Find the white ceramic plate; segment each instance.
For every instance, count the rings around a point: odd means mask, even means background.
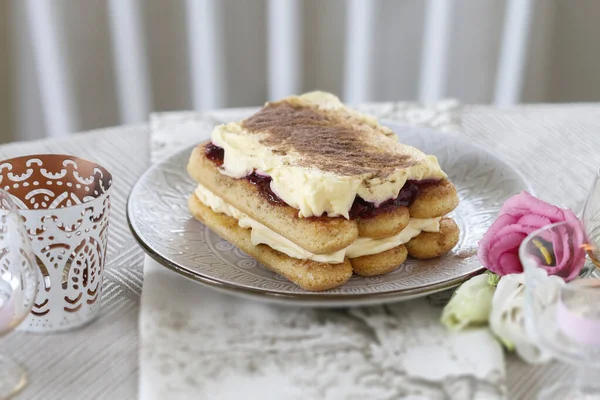
[[[459,244],[451,252],[439,258],[425,261],[409,259],[397,270],[386,275],[369,278],[354,276],[343,286],[323,292],[308,292],[265,268],[256,261],[191,217],[187,208],[187,200],[196,185],[185,171],[191,148],[185,149],[152,166],[137,182],[129,197],[127,215],[133,234],[148,254],[164,266],[198,282],[229,293],[274,302],[311,306],[332,307],[374,304],[404,300],[427,295],[456,286],[482,270],[476,256],[476,245],[494,218],[506,198],[523,190],[530,190],[523,177],[509,165],[485,150],[451,134],[387,123],[399,136],[401,142],[417,147],[426,153],[436,155],[442,167],[457,188],[461,205],[451,214],[461,229]]]

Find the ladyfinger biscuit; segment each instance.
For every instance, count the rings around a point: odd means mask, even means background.
[[[311,291],[321,291],[337,287],[348,281],[352,274],[352,266],[347,258],[340,264],[319,263],[309,260],[301,260],[292,258],[265,245],[254,246],[251,241],[250,230],[240,227],[237,220],[224,214],[215,213],[208,207],[202,204],[194,194],[188,200],[188,206],[193,216],[207,226],[224,239],[238,247],[243,251],[254,258],[267,268],[283,276],[302,288]]]
[[[404,207],[399,207],[390,211],[382,213],[370,218],[357,218],[359,236],[377,239],[381,239],[396,235],[408,225],[410,218],[408,208]]]
[[[204,154],[205,142],[193,150],[188,166],[188,171],[191,177],[231,205],[306,250],[314,254],[329,254],[345,248],[355,241],[358,236],[358,230],[356,221],[346,219],[342,217],[336,217],[298,218],[296,209],[289,206],[272,204],[260,194],[256,186],[244,179],[235,179],[221,174],[215,164],[206,158]]]
[[[443,218],[440,222],[440,232],[423,232],[405,244],[408,254],[412,257],[419,259],[426,259],[438,257],[448,252],[458,243],[460,231],[453,219],[449,218]]]
[[[381,275],[395,270],[407,259],[407,250],[404,245],[401,245],[378,254],[364,256],[350,259],[354,273],[363,276],[372,276]]]
[[[419,195],[409,208],[410,217],[415,218],[424,219],[440,217],[449,213],[458,206],[459,201],[455,186],[447,179],[443,179],[438,182],[423,184],[420,188]]]

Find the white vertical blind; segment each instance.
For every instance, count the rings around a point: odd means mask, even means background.
[[[302,89],[302,27],[303,19],[302,0],[269,0],[268,7],[268,75],[269,88],[268,92],[269,100],[276,100],[294,94],[298,94]]]
[[[56,137],[66,135],[77,131],[78,121],[71,81],[69,58],[65,48],[66,44],[60,30],[61,25],[57,14],[59,10],[52,2],[48,1],[25,0],[25,9],[27,21],[31,34],[34,57],[40,90],[42,111],[47,129],[47,136]]]
[[[527,48],[533,13],[533,0],[508,0],[506,5],[500,55],[496,80],[495,96],[494,101],[495,105],[503,106],[515,104],[520,101],[523,78],[527,61]]]
[[[450,39],[452,16],[452,10],[454,7],[454,0],[427,0],[424,25],[424,29],[419,88],[419,100],[423,102],[429,102],[440,100],[445,94],[447,79],[447,73]]]
[[[222,5],[220,0],[186,0],[186,7],[188,41],[189,45],[189,56],[192,91],[192,99],[194,108],[198,110],[222,107],[224,103],[225,82],[224,73],[224,52],[222,26]]]
[[[145,37],[140,0],[108,0],[108,7],[111,29],[111,34],[116,76],[116,84],[122,123],[134,123],[147,120],[152,104],[148,70]]]
[[[373,68],[375,65],[372,55],[373,48],[375,44],[375,22],[376,2],[369,0],[350,0],[346,3],[348,8],[347,11],[346,34],[345,40],[346,44],[345,71],[344,90],[345,88],[344,100],[349,103],[354,104],[366,101],[372,100],[373,72]]]

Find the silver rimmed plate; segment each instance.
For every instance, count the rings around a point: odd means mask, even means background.
[[[302,305],[328,307],[361,305],[400,301],[423,296],[454,287],[482,270],[476,256],[477,243],[495,217],[504,200],[513,194],[530,189],[522,176],[509,165],[485,150],[451,134],[388,123],[404,143],[415,146],[428,154],[436,155],[442,167],[458,190],[460,205],[452,214],[461,229],[460,241],[453,251],[439,258],[425,261],[408,259],[398,270],[386,275],[368,278],[354,276],[343,286],[323,292],[308,292],[265,268],[256,261],[191,217],[187,208],[187,201],[196,184],[187,175],[186,166],[192,148],[185,149],[152,166],[138,181],[130,194],[127,211],[129,223],[133,234],[148,254],[164,266],[200,283],[232,294],[275,302]]]

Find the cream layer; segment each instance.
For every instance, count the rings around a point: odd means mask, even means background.
[[[251,229],[251,240],[254,245],[264,244],[293,258],[312,260],[317,262],[330,263],[334,264],[343,262],[345,257],[354,258],[381,253],[405,243],[417,236],[422,232],[439,232],[441,218],[425,219],[410,219],[408,226],[396,235],[382,239],[374,239],[362,237],[357,238],[351,245],[334,253],[317,255],[306,250],[232,206],[203,186],[199,184],[194,192],[199,201],[210,208],[215,212],[225,214],[238,220],[239,226]]]

